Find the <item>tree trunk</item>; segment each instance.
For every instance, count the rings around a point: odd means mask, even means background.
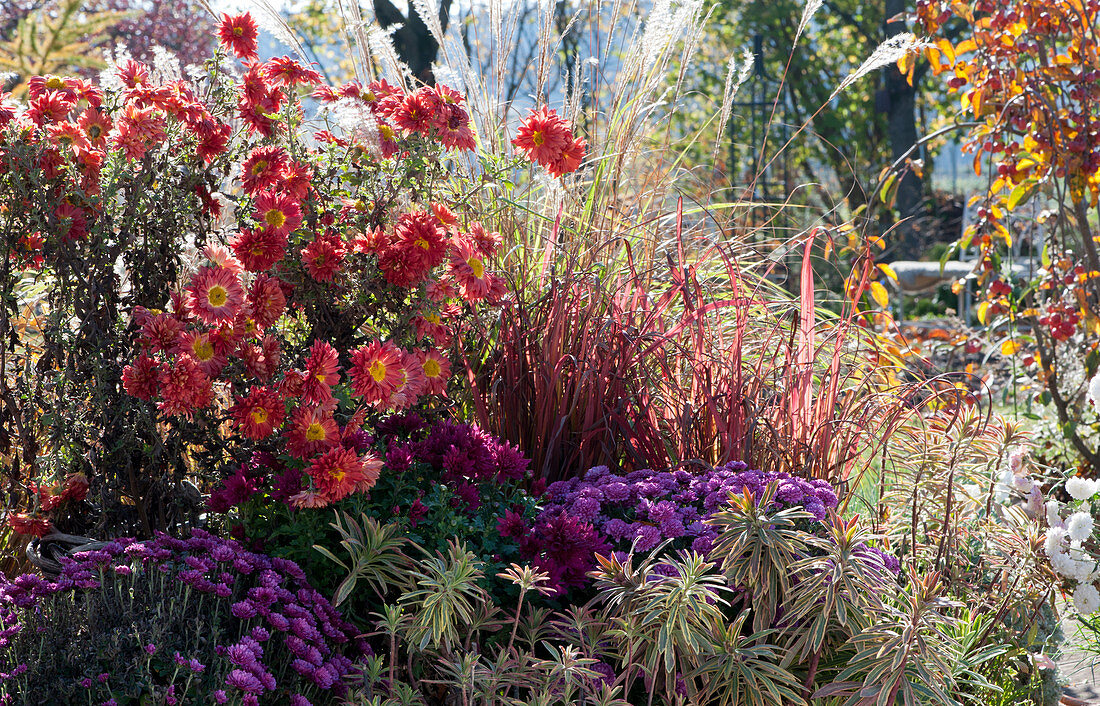
[[[895,64],[886,68],[886,78],[888,129],[893,161],[897,161],[917,144],[918,134],[916,122],[916,86],[910,86]],[[892,239],[896,259],[914,259],[919,256],[925,245],[918,229],[914,227],[923,210],[923,182],[921,176],[903,164],[897,187],[895,204],[899,220]],[[904,21],[889,21],[906,11],[906,0],[885,0],[885,33],[887,38],[906,32]],[[920,154],[912,154],[909,158],[918,159]]]
[[[400,27],[393,35],[394,47],[399,57],[409,68],[416,79],[427,85],[434,85],[435,79],[431,67],[438,54],[439,46],[423,19],[410,2],[407,19],[389,0],[373,0],[376,18],[383,30],[399,23]],[[449,23],[449,10],[453,0],[441,0],[439,11],[440,24],[445,33]]]

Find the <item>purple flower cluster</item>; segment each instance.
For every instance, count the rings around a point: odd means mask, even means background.
[[[444,482],[465,481],[476,483],[499,480],[520,480],[527,474],[529,461],[515,446],[497,439],[473,425],[450,421],[442,421],[427,428],[421,440],[412,442],[406,448],[413,458],[442,471]]]
[[[807,480],[782,473],[751,470],[744,463],[732,462],[707,471],[695,473],[685,470],[658,472],[647,469],[637,470],[622,476],[614,474],[605,466],[592,467],[583,477],[552,483],[546,491],[544,508],[537,521],[542,522],[565,513],[580,522],[590,523],[615,543],[615,548],[622,549],[634,545],[638,551],[650,551],[665,540],[674,540],[706,555],[718,533],[703,522],[725,506],[731,493],[740,494],[748,489],[758,499],[772,482],[778,484],[772,509],[801,506],[818,520],[825,519],[828,508],[836,508],[838,500],[834,489],[824,480]]]
[[[50,602],[78,593],[115,595],[117,582],[123,582],[123,592],[146,592],[159,583],[167,591],[184,591],[186,595],[221,601],[223,606],[207,608],[226,617],[218,634],[233,637],[228,645],[217,644],[216,634],[203,641],[206,649],[194,655],[172,654],[178,672],[216,674],[220,688],[208,695],[215,703],[237,702],[256,705],[263,694],[282,702],[309,704],[302,691],[343,691],[342,677],[354,670],[353,659],[371,652],[355,627],[343,619],[330,602],[308,584],[301,569],[294,562],[247,551],[237,541],[221,539],[196,528],[189,539],[176,539],[162,534],[147,542],[121,539],[62,560],[63,570],[55,582],[27,573],[10,581],[0,580],[0,665],[12,661],[12,641],[33,616],[48,610]],[[154,642],[142,641],[137,646],[153,661],[162,650]],[[173,686],[166,694],[173,702],[182,699]],[[275,674],[285,674],[278,683]]]
[[[591,523],[563,511],[555,515],[540,518],[531,532],[524,533],[520,540],[520,552],[536,568],[549,574],[550,580],[547,585],[560,593],[570,588],[581,587],[588,582],[586,574],[595,568],[595,554],[608,555],[612,548]],[[502,536],[519,536],[516,532],[522,532],[517,514],[509,512],[497,525]]]

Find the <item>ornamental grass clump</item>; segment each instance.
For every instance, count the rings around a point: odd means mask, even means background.
[[[359,634],[321,594],[311,587],[296,563],[245,550],[239,543],[195,530],[187,540],[162,535],[145,543],[123,538],[63,560],[63,571],[55,581],[26,573],[0,585],[0,672],[0,691],[5,703],[216,704],[292,704],[302,706],[344,692],[343,679],[370,650]]]

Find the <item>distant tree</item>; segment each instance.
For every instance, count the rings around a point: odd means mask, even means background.
[[[741,148],[731,151],[724,171],[736,184],[783,147],[784,137],[805,123],[809,127],[786,149],[791,183],[823,183],[834,190],[816,192],[817,205],[833,206],[838,194],[850,211],[871,204],[873,189],[884,167],[908,154],[915,163],[923,153],[914,147],[920,137],[919,104],[930,99],[922,93],[922,78],[927,68],[920,65],[911,85],[894,65],[858,81],[833,98],[837,86],[888,38],[908,31],[905,13],[911,0],[823,0],[795,45],[795,37],[807,3],[802,0],[723,0],[714,14],[714,42],[703,42],[712,59],[710,71],[701,78],[701,91],[720,100],[723,91],[715,85],[726,80],[723,60],[760,37],[757,71],[769,85],[768,105],[761,109],[765,119],[773,118],[763,159],[756,156],[762,145],[752,143],[748,122],[751,106],[735,105],[729,126],[730,136]],[[925,194],[925,176],[920,169],[907,168],[897,181],[894,217],[908,220],[920,215]],[[921,248],[918,236],[905,220],[890,243],[896,256],[914,257]],[[751,78],[736,100],[744,103],[751,86]],[[771,103],[777,101],[774,117]]]
[[[105,45],[124,44],[135,59],[151,61],[154,46],[159,45],[175,54],[183,65],[201,62],[213,48],[212,17],[194,0],[13,0],[0,3],[0,71],[15,75],[7,84],[18,92],[26,78],[38,74],[85,74],[102,68],[103,62],[99,48]]]

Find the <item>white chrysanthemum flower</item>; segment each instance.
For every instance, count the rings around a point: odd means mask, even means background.
[[[1058,501],[1053,499],[1045,502],[1046,520],[1049,527],[1063,527],[1063,521],[1060,515],[1061,504]]]
[[[1100,593],[1092,583],[1083,583],[1077,587],[1074,592],[1073,599],[1074,606],[1080,615],[1090,615],[1100,609]]]
[[[1050,556],[1052,569],[1058,574],[1066,578],[1071,578],[1075,575],[1077,567],[1075,562],[1066,552],[1058,551]]]
[[[1035,484],[1029,475],[1023,475],[1021,476],[1014,476],[1014,481],[1016,489],[1020,491],[1022,494],[1027,495],[1035,488]]]
[[[1100,411],[1100,371],[1089,380],[1088,387],[1087,398],[1094,408]]]
[[[1066,529],[1055,527],[1048,530],[1044,544],[1044,549],[1048,557],[1054,559],[1057,555],[1064,554],[1063,544],[1067,534]]]
[[[1066,524],[1069,537],[1073,540],[1080,542],[1087,540],[1092,534],[1094,525],[1092,516],[1086,512],[1076,512],[1069,517]]]
[[[1000,471],[998,480],[995,486],[995,499],[998,504],[1007,504],[1010,498],[1010,494],[1014,484],[1014,476],[1011,470],[1006,468]]]
[[[1097,487],[1095,481],[1088,479],[1075,476],[1068,479],[1066,483],[1066,490],[1074,500],[1087,500],[1097,493]]]

